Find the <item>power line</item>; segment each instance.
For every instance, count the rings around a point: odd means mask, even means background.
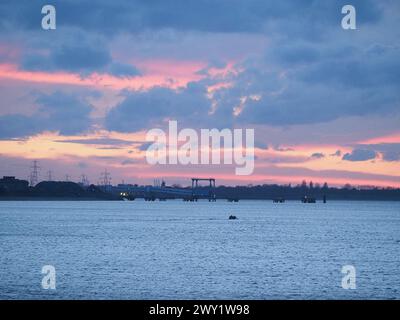
[[[47,173],[47,181],[53,181],[53,177],[52,172],[50,169]]]
[[[34,160],[31,167],[30,180],[30,186],[33,187],[38,183],[39,177],[39,172],[40,168],[37,160]]]
[[[106,168],[105,171],[101,173],[100,180],[100,184],[103,188],[105,192],[111,185],[111,176],[109,172],[108,172]]]
[[[87,186],[89,185],[89,181],[87,176],[84,174],[82,174],[81,177],[81,183],[83,186]]]

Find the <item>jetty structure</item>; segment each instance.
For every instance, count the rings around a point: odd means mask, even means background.
[[[164,201],[168,199],[181,199],[184,201],[195,202],[201,199],[205,199],[212,203],[216,201],[215,187],[216,183],[214,178],[191,178],[191,187],[185,188],[174,186],[167,186],[163,180],[161,184],[156,184],[152,186],[125,185],[121,184],[114,188],[114,192],[116,192],[126,200],[133,200],[137,198],[142,198],[146,201],[156,201],[154,200]],[[207,182],[207,185],[201,187],[200,182]]]

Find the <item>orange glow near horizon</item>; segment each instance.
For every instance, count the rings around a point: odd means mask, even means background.
[[[224,183],[225,182],[231,185],[266,184],[292,184],[292,186],[298,185],[305,179],[307,182],[312,181],[318,183],[322,186],[326,181],[329,186],[343,186],[348,183],[353,186],[368,186],[387,187],[400,188],[400,182],[388,182],[377,179],[358,179],[336,178],[328,178],[321,176],[309,176],[305,175],[291,176],[273,175],[275,174],[267,175],[237,176],[233,174],[214,173],[210,174],[196,172],[196,177],[204,178],[208,178],[211,176],[217,180]],[[188,180],[193,177],[193,173],[175,172],[158,172],[158,176],[165,178],[176,179],[186,179]],[[145,178],[151,181],[155,176],[154,172],[148,171],[140,172],[140,177],[141,179]],[[131,178],[136,178],[136,175],[132,175]]]
[[[390,143],[400,143],[400,133],[397,133],[393,134],[385,136],[378,137],[358,142],[361,144],[371,144]]]
[[[200,165],[196,171],[197,176],[212,176],[221,181],[227,181],[231,184],[267,183],[294,184],[300,183],[304,179],[322,183],[327,182],[331,185],[343,185],[347,183],[354,185],[370,185],[400,187],[400,162],[385,162],[380,159],[373,161],[353,162],[340,160],[342,158],[331,155],[338,149],[346,152],[351,151],[335,145],[331,146],[307,146],[299,145],[288,151],[266,150],[256,149],[255,173],[250,176],[236,176],[232,168],[222,165],[220,170],[213,166]],[[0,140],[0,149],[5,157],[25,159],[29,162],[33,159],[55,161],[65,163],[66,166],[83,161],[89,160],[94,167],[108,167],[115,175],[132,179],[139,178],[148,178],[160,176],[173,178],[178,177],[184,178],[193,175],[193,171],[184,166],[151,166],[146,163],[144,150],[139,149],[140,145],[145,142],[145,132],[127,134],[100,130],[85,135],[75,136],[61,136],[55,132],[46,132],[21,141],[9,140]],[[342,172],[336,177],[327,178],[317,172],[326,170]],[[95,141],[91,144],[89,139],[114,139],[115,144]],[[351,172],[366,176],[358,178],[347,178],[345,172]],[[311,159],[310,155],[317,152],[322,152],[327,155],[322,158]],[[313,177],[301,173],[305,168],[314,171]],[[278,172],[286,169],[291,173],[285,176]],[[375,178],[367,175],[372,173],[383,176]],[[133,161],[126,165],[120,164],[124,161]],[[274,173],[274,167],[279,171]],[[296,169],[300,170],[298,175]]]

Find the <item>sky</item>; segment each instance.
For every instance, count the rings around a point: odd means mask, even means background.
[[[395,0],[325,0],[291,0],[279,1],[257,0],[153,0],[149,1],[117,0],[8,1],[1,0],[0,9],[0,175],[13,175],[27,180],[32,160],[39,160],[41,180],[46,180],[49,170],[53,179],[79,181],[82,174],[87,175],[91,183],[97,183],[101,172],[107,169],[111,174],[113,183],[150,183],[155,179],[165,179],[168,184],[179,183],[188,186],[190,176],[215,177],[218,184],[242,185],[253,184],[297,184],[304,180],[341,186],[347,183],[362,186],[370,185],[400,187],[400,2]],[[250,128],[255,129],[255,169],[251,176],[237,176],[231,165],[149,165],[146,160],[146,132],[153,128],[166,128],[169,120],[177,120],[179,128],[207,129]],[[41,9],[46,3],[56,7],[56,30],[43,30]],[[342,6],[352,4],[356,10],[356,30],[342,29]]]

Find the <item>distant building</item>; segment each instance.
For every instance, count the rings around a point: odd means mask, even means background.
[[[3,176],[3,177],[0,181],[0,190],[7,193],[11,193],[25,191],[27,190],[29,186],[29,182],[25,180],[21,180],[17,179],[13,176]]]

